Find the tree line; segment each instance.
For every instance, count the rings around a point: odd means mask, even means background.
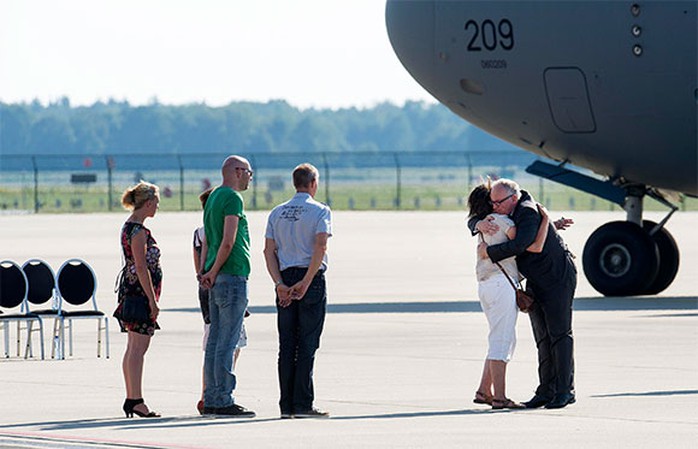
[[[263,103],[247,102],[233,102],[223,107],[212,107],[204,104],[162,105],[156,101],[146,106],[133,106],[123,101],[96,102],[90,106],[71,106],[69,99],[65,98],[46,106],[38,102],[6,104],[0,102],[0,154],[84,154],[159,153],[238,152],[242,153],[325,152],[365,151],[372,152],[403,151],[411,152],[434,151],[507,151],[515,148],[466,123],[442,105],[408,101],[404,106],[382,103],[370,108],[320,109],[299,109],[282,100]]]

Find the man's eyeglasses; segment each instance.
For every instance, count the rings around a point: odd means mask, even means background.
[[[249,176],[253,176],[254,175],[254,171],[243,167],[235,167],[236,170],[244,170]]]
[[[501,205],[501,204],[509,199],[514,196],[514,193],[513,193],[500,200],[491,200],[490,198],[490,202],[493,206],[497,205]]]

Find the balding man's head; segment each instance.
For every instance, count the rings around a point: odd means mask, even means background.
[[[238,191],[242,191],[247,189],[251,178],[253,174],[250,163],[246,158],[236,155],[230,155],[223,163],[222,168],[223,184],[229,186]]]
[[[223,175],[225,178],[226,172],[231,173],[236,168],[244,168],[251,169],[250,165],[247,159],[243,157],[236,155],[231,155],[224,160],[222,168]]]
[[[517,203],[521,195],[519,185],[512,180],[503,178],[492,183],[490,194],[490,200],[492,204],[494,212],[506,215],[510,215]]]

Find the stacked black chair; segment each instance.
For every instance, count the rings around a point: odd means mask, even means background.
[[[54,322],[52,340],[52,348],[51,355],[54,359],[59,349],[58,345],[59,339],[58,301],[56,290],[56,279],[55,274],[51,267],[45,262],[39,259],[30,259],[23,264],[22,269],[28,281],[28,288],[27,303],[29,307],[29,312],[38,315],[44,319],[47,317],[54,317]]]
[[[97,332],[97,357],[101,357],[102,337],[102,328],[105,333],[105,356],[109,359],[109,343],[108,318],[102,311],[98,310],[95,297],[97,284],[94,272],[86,262],[80,259],[70,259],[61,266],[57,273],[58,310],[57,314],[58,326],[58,358],[65,359],[65,336],[66,320],[69,333],[69,355],[73,355],[73,320],[92,319],[98,321]]]
[[[4,343],[5,357],[9,357],[10,322],[17,322],[17,355],[20,356],[20,346],[21,324],[25,322],[27,331],[27,340],[24,357],[33,356],[31,337],[34,322],[38,323],[40,335],[41,359],[44,359],[43,322],[40,316],[28,311],[27,298],[29,290],[29,283],[22,269],[15,262],[5,260],[0,263],[0,308],[4,309],[0,317],[0,321],[3,325],[4,333]]]

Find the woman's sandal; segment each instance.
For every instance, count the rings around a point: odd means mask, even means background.
[[[477,404],[481,404],[492,405],[493,397],[480,391],[476,391],[474,400],[472,401]]]
[[[136,406],[143,404],[147,409],[142,398],[134,399],[130,411],[140,417],[149,418],[157,418],[162,416],[154,411],[143,412],[135,409]]]
[[[492,410],[509,409],[523,409],[527,407],[523,404],[519,403],[507,398],[502,399],[492,399]]]

